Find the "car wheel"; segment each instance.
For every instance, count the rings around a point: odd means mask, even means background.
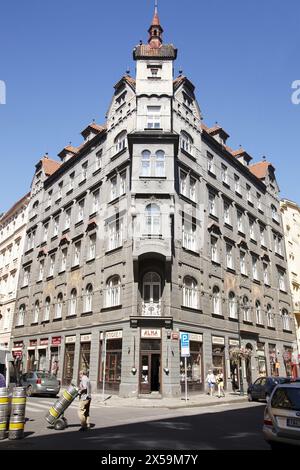
[[[33,387],[30,385],[29,385],[26,390],[26,393],[27,397],[31,397],[33,394]]]
[[[251,393],[248,393],[248,401],[251,402],[253,401],[253,397],[252,397]]]

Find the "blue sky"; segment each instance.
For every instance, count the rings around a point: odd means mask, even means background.
[[[113,91],[113,86],[129,67],[133,76],[136,69],[132,59],[132,49],[142,38],[145,42],[152,17],[154,0],[116,0],[109,2],[97,0],[54,0],[45,3],[39,0],[15,1],[2,0],[1,5],[0,54],[0,80],[5,81],[7,90],[7,105],[0,105],[0,148],[1,170],[0,212],[6,210],[29,190],[35,164],[46,151],[53,159],[61,149],[71,141],[74,146],[81,143],[80,131],[93,119],[103,124]],[[299,0],[247,0],[215,0],[211,3],[200,0],[159,0],[160,19],[165,30],[164,41],[173,43],[180,49],[175,68],[176,74],[180,67],[196,86],[198,99],[206,123],[212,125],[217,121],[230,135],[229,145],[236,149],[240,144],[258,161],[264,155],[275,165],[282,196],[300,202],[300,187],[298,174],[300,170],[299,139],[300,107],[291,103],[291,83],[300,78],[299,62],[300,36],[299,22],[300,4]]]

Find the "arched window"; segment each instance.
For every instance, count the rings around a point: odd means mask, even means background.
[[[23,303],[19,308],[18,315],[17,326],[24,326],[25,316],[26,307]]]
[[[221,301],[221,297],[220,290],[218,286],[215,286],[213,289],[213,313],[216,315],[222,315]]]
[[[115,143],[115,147],[116,153],[118,153],[124,149],[126,148],[127,133],[126,131],[122,131],[121,133],[116,136],[114,143]]]
[[[288,311],[285,309],[282,310],[282,314],[283,330],[291,331],[290,324],[290,317]]]
[[[237,307],[236,298],[234,292],[230,292],[229,295],[229,317],[232,318],[237,319]]]
[[[181,144],[181,148],[191,154],[192,154],[193,143],[193,139],[192,138],[187,132],[183,131],[182,130],[180,138]]]
[[[256,317],[256,323],[259,324],[263,324],[262,314],[261,305],[259,301],[256,301],[255,305]]]
[[[151,175],[151,152],[148,150],[144,150],[142,153],[142,172],[141,176],[146,177],[150,177]]]
[[[38,323],[39,319],[40,309],[40,304],[38,299],[35,303],[34,309],[33,322],[34,323]]]
[[[120,305],[121,293],[121,282],[120,277],[116,275],[107,280],[106,301],[106,307],[111,307]]]
[[[267,323],[268,327],[273,328],[274,328],[274,316],[272,311],[272,307],[269,303],[267,306]]]
[[[57,297],[57,301],[55,314],[55,318],[60,318],[62,317],[63,301],[63,294],[61,293],[59,293]]]
[[[247,296],[244,296],[243,299],[242,304],[243,316],[243,320],[246,322],[251,322],[251,312],[249,304],[249,300]]]
[[[160,150],[156,152],[155,157],[156,160],[155,165],[155,176],[158,177],[164,177],[165,175],[165,152],[161,150]]]
[[[194,308],[198,308],[198,304],[197,285],[197,281],[193,278],[189,276],[186,276],[183,281],[183,305],[187,307]]]
[[[149,236],[156,236],[160,235],[161,231],[161,214],[159,206],[155,204],[149,204],[146,208],[146,234]]]
[[[71,295],[69,306],[69,316],[74,315],[76,315],[77,309],[77,290],[72,288]]]
[[[88,284],[85,291],[84,308],[84,312],[92,312],[93,294],[93,288],[92,284]]]
[[[161,298],[161,278],[157,273],[153,272],[149,272],[144,276],[143,281],[143,315],[150,316],[160,316]]]
[[[44,319],[44,321],[49,321],[50,319],[50,314],[51,302],[51,298],[49,297],[47,297],[45,301]]]

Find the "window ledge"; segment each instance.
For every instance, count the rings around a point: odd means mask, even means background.
[[[34,248],[32,248],[28,250],[23,254],[26,256],[33,252],[34,250]]]
[[[242,194],[238,191],[236,189],[235,194],[240,198],[242,198]]]
[[[253,279],[253,283],[260,285],[261,285],[261,281],[257,279]]]
[[[71,189],[70,190],[66,192],[66,196],[68,196],[73,193],[73,191],[75,190]]]
[[[58,235],[56,235],[51,238],[51,242],[52,242],[58,239]]]
[[[50,320],[45,320],[41,321],[41,324],[44,325],[50,323]]]
[[[81,317],[85,317],[93,315],[93,311],[88,311],[90,312],[85,312],[81,313],[80,317],[81,315]]]
[[[244,321],[242,322],[246,325],[250,325],[253,326],[253,322],[251,321],[242,320]]]
[[[108,249],[105,253],[107,254],[111,254],[120,250],[123,248],[123,245],[121,245],[117,247],[112,249]]]
[[[139,179],[142,180],[167,180],[167,177],[165,176],[139,176]]]
[[[75,229],[76,228],[80,226],[83,225],[83,220],[78,221],[75,225]]]
[[[78,265],[73,266],[71,267],[71,271],[74,271],[79,269],[80,267],[79,263]]]
[[[96,257],[95,259],[95,255],[94,257],[87,260],[86,259],[86,264],[90,264],[95,261]]]
[[[31,326],[37,326],[38,324],[38,322],[35,322],[31,323]]]
[[[229,321],[237,323],[239,322],[239,319],[234,317],[230,317],[229,315],[228,319]]]
[[[191,160],[196,161],[196,158],[190,153],[186,150],[182,148],[181,149],[182,153],[191,159]]]
[[[213,313],[211,314],[213,318],[225,319],[223,318],[225,318],[223,314],[219,314]]]
[[[66,271],[66,269],[59,271],[59,273],[57,274],[61,275],[65,273]]]
[[[215,173],[214,173],[208,169],[207,171],[209,175],[210,176],[214,178],[215,180],[217,178]]]
[[[226,271],[231,273],[236,274],[236,270],[234,268],[226,267]]]
[[[223,186],[227,188],[227,189],[231,189],[230,186],[227,182],[223,181],[222,182]]]
[[[219,217],[214,214],[210,213],[209,212],[209,217],[217,222],[219,222]]]
[[[48,281],[53,279],[54,277],[54,275],[49,275],[51,276],[47,276],[46,280]]]
[[[115,160],[125,153],[126,153],[127,149],[127,147],[125,147],[125,148],[119,151],[119,152],[112,156],[110,160],[113,161]]]
[[[212,265],[216,267],[221,267],[221,263],[218,261],[211,260]]]
[[[202,313],[202,310],[200,308],[196,307],[191,307],[183,305],[181,305],[181,309],[187,311],[189,311],[197,313]]]
[[[72,315],[67,315],[66,318],[66,320],[71,319],[73,319],[77,317],[77,314],[70,314]]]
[[[181,193],[179,195],[181,199],[182,199],[187,202],[191,204],[195,207],[197,206],[197,202],[196,201]]]
[[[60,318],[54,318],[53,321],[54,322],[62,321],[62,317],[58,317]]]
[[[261,328],[265,328],[265,325],[260,323],[256,323],[256,327]]]
[[[184,246],[182,246],[183,250],[186,252],[196,256],[200,256],[200,255],[198,251],[187,248]]]
[[[276,328],[272,326],[267,326],[268,329],[274,331],[276,330]]]
[[[85,177],[84,179],[80,181],[78,185],[79,187],[85,184],[87,180],[86,179]]]
[[[289,329],[290,330],[284,329],[283,330],[284,333],[289,333],[289,334],[293,333],[293,331]]]
[[[226,222],[224,222],[224,226],[229,229],[232,230],[233,230],[233,225]]]
[[[102,168],[99,168],[93,172],[92,175],[95,176],[99,174],[101,172]]]
[[[62,235],[64,235],[70,232],[70,227],[67,228],[62,231]]]
[[[102,312],[111,311],[118,310],[122,309],[122,303],[121,305],[106,307],[102,308],[101,311]]]

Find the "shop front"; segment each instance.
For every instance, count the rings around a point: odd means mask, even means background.
[[[224,389],[226,389],[227,380],[226,379],[225,356],[225,339],[226,338],[222,337],[213,336],[212,339],[212,363],[213,373],[216,375],[220,373],[222,373],[224,378]]]
[[[101,390],[103,389],[112,392],[119,392],[121,380],[122,346],[122,338],[123,334],[122,330],[100,333],[100,365],[98,386]],[[102,382],[104,377],[104,383]]]
[[[88,335],[81,335],[80,340],[80,346],[79,363],[79,367],[78,372],[83,371],[89,374],[90,368],[90,362],[91,342],[91,334],[86,334]]]
[[[59,372],[60,366],[60,354],[61,342],[61,338],[62,337],[58,336],[57,337],[53,337],[51,338],[50,357],[50,369],[51,374],[57,376]]]
[[[67,336],[65,339],[65,348],[64,361],[63,372],[62,381],[63,385],[69,385],[71,382],[73,378],[74,364],[75,348],[76,340],[76,336]]]
[[[11,364],[10,371],[10,382],[17,383],[15,384],[20,385],[20,382],[21,376],[23,372],[23,355],[24,345],[23,341],[18,341],[13,343],[12,353],[12,357],[13,361],[9,364]]]
[[[187,380],[188,392],[199,392],[204,390],[203,363],[203,338],[202,334],[198,334],[190,333],[189,335],[190,355],[187,359]],[[180,358],[180,373],[181,391],[184,392],[185,390],[185,359],[182,355]]]
[[[49,342],[48,338],[42,338],[41,340],[40,338],[40,343],[38,347],[38,365],[37,370],[42,371],[46,371],[47,369],[47,353]]]
[[[140,364],[139,387],[139,392],[142,394],[150,394],[154,392],[161,392],[161,329],[141,329],[140,350]]]
[[[288,346],[284,346],[283,358],[287,378],[288,377],[292,377],[293,375],[292,358],[293,348]]]
[[[259,342],[257,344],[257,364],[258,376],[261,377],[265,377],[267,374],[267,362],[265,354],[265,345],[266,344]]]
[[[27,349],[27,361],[26,370],[27,372],[36,370],[37,364],[36,354],[38,343],[37,339],[31,339],[33,340],[29,340],[29,345]]]
[[[279,376],[279,371],[280,365],[277,359],[276,346],[275,344],[269,344],[269,361],[270,375],[275,377]]]
[[[239,340],[233,339],[229,339],[229,360],[230,378],[232,386],[232,391],[236,391],[240,389],[240,375],[241,365],[240,360],[241,362],[240,345]]]

